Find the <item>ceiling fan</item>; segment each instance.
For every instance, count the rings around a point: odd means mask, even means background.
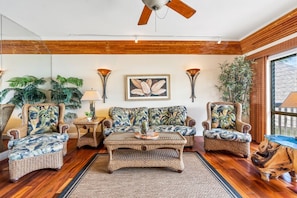
[[[186,18],[189,18],[197,11],[184,3],[180,0],[142,0],[145,5],[144,7],[138,23],[138,25],[146,25],[152,12],[158,10],[165,5],[172,9]]]

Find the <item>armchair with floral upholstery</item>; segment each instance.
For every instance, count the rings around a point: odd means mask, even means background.
[[[26,174],[39,169],[49,168],[56,169],[60,169],[63,164],[63,157],[67,152],[67,142],[69,138],[67,131],[69,129],[69,125],[64,123],[65,104],[43,103],[40,104],[25,104],[22,108],[22,125],[17,128],[8,130],[7,134],[11,138],[8,143],[9,155],[8,154],[9,164],[10,180],[14,182]]]
[[[240,103],[222,102],[208,102],[206,107],[207,111],[207,120],[202,122],[202,125],[204,128],[203,134],[204,138],[204,147],[205,151],[213,151],[224,150],[243,155],[246,158],[250,155],[250,149],[251,135],[248,133],[251,129],[251,125],[242,121],[241,119],[242,113],[242,106]]]

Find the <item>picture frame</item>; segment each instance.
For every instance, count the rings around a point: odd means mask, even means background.
[[[125,80],[125,99],[129,101],[130,100],[170,100],[170,75],[168,74],[155,74],[153,75],[126,75]]]

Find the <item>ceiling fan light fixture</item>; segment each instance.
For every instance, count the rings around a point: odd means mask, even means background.
[[[221,40],[222,42],[221,37],[219,37],[217,43],[217,44],[221,44]]]
[[[170,0],[142,0],[144,4],[152,10],[158,10],[168,3]]]

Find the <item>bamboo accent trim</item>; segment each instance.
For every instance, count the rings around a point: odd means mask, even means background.
[[[266,49],[259,52],[251,55],[247,57],[251,60],[256,59],[263,57],[272,55],[286,51],[293,49],[297,47],[297,37],[295,38],[293,38],[287,41],[285,41],[281,43]]]
[[[297,8],[287,14],[273,22],[256,32],[245,38],[240,42],[243,53],[244,54],[264,46],[268,44],[276,41],[280,39],[295,33],[297,32]]]
[[[242,54],[240,43],[236,41],[224,42],[218,44],[214,41],[139,41],[136,43],[133,41],[92,41],[70,40],[72,41],[58,40],[53,41],[47,40],[42,42],[40,41],[26,41],[20,40],[8,41],[6,40],[2,42],[2,53],[5,54],[201,54],[238,55]]]
[[[256,63],[252,65],[254,73],[254,77],[252,90],[250,98],[250,123],[252,127],[251,131],[252,139],[258,143],[259,143],[264,140],[264,136],[267,132],[266,125],[267,125],[266,106],[267,108],[266,99],[266,59],[265,57],[254,60]]]

